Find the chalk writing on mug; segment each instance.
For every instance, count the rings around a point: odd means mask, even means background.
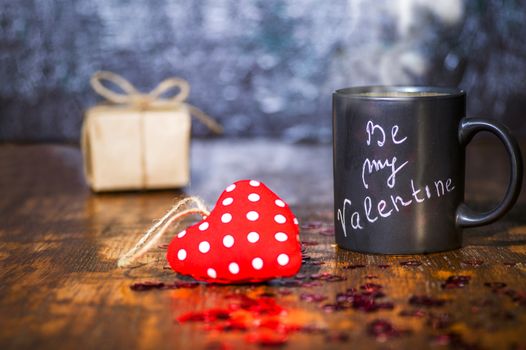
[[[399,160],[396,156],[390,156],[380,159],[364,158],[361,175],[364,188],[369,191],[370,183],[369,178],[374,174],[384,174],[386,186],[394,191],[386,199],[374,200],[368,195],[357,203],[352,202],[348,197],[344,199],[342,207],[337,210],[337,218],[341,223],[344,235],[347,238],[347,228],[346,221],[350,218],[350,227],[354,230],[362,229],[365,222],[373,224],[379,220],[385,219],[399,212],[401,208],[421,203],[432,198],[439,198],[456,189],[451,178],[441,179],[436,179],[422,186],[417,186],[412,178],[406,183],[396,183],[396,175],[405,170],[410,161]],[[366,122],[366,147],[383,147],[387,142],[391,142],[395,145],[403,144],[408,138],[399,135],[399,125],[393,125],[387,133],[382,125],[370,121]],[[395,192],[398,188],[400,192]]]

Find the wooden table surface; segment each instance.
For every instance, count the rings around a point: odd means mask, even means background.
[[[286,348],[425,349],[459,348],[466,349],[524,349],[526,344],[526,201],[524,196],[507,216],[495,224],[465,231],[463,248],[452,252],[417,256],[387,256],[358,254],[337,249],[332,238],[332,202],[331,151],[329,146],[292,145],[271,141],[194,141],[192,151],[192,184],[184,191],[134,192],[96,195],[90,192],[83,180],[80,153],[76,147],[60,145],[0,145],[0,349],[36,349],[151,349],[240,349],[279,345]],[[289,202],[300,220],[305,259],[299,278],[256,285],[219,286],[199,284],[176,285],[174,281],[189,281],[167,269],[162,245],[141,259],[146,264],[132,270],[116,268],[116,259],[133,245],[151,223],[158,218],[179,198],[186,195],[199,195],[212,205],[225,186],[240,178],[258,178]],[[468,148],[467,197],[474,207],[490,209],[502,195],[509,172],[504,151],[493,142],[480,139]],[[134,292],[129,286],[145,281],[164,282],[166,287]],[[468,276],[470,280],[462,288],[443,288],[449,276]],[[216,312],[240,307],[236,315],[244,320],[241,326],[231,323],[233,315]],[[246,305],[269,305],[281,312],[257,311]],[[462,287],[462,279],[453,277],[449,287]],[[181,322],[189,311],[196,322]]]

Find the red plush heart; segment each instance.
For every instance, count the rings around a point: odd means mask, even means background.
[[[282,200],[264,184],[254,180],[242,180],[228,186],[219,198],[214,208],[208,217],[178,234],[169,245],[167,253],[168,262],[174,271],[208,282],[223,283],[258,282],[280,277],[294,276],[300,268],[302,259],[300,246],[298,221],[286,203]]]

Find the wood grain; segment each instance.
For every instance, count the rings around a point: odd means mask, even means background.
[[[82,174],[80,152],[76,147],[53,145],[4,145],[0,147],[0,333],[0,349],[42,348],[47,349],[137,348],[144,349],[224,348],[243,349],[257,346],[246,342],[244,332],[205,331],[200,323],[179,324],[174,320],[185,312],[225,305],[225,296],[232,293],[254,295],[265,292],[275,294],[278,303],[288,310],[283,321],[325,328],[325,333],[297,332],[290,334],[284,346],[288,348],[382,348],[404,349],[445,348],[432,342],[437,335],[455,332],[463,341],[451,344],[452,349],[471,345],[489,349],[512,349],[526,346],[526,305],[484,286],[484,282],[504,282],[510,290],[526,292],[526,200],[522,195],[518,204],[505,218],[495,224],[465,231],[463,248],[452,252],[417,256],[387,256],[358,254],[336,248],[332,237],[320,234],[321,228],[332,227],[332,207],[331,156],[329,146],[290,145],[268,141],[203,141],[193,143],[192,156],[193,177],[191,186],[183,191],[134,192],[94,195],[86,187]],[[195,289],[158,290],[135,292],[129,288],[132,283],[147,280],[173,281],[181,278],[165,268],[164,249],[156,249],[143,258],[144,266],[124,270],[116,268],[116,259],[133,245],[146,228],[179,198],[188,194],[199,195],[212,204],[225,185],[239,178],[258,178],[290,202],[304,227],[301,234],[306,254],[324,265],[305,264],[301,274],[327,272],[345,277],[345,281],[319,284],[313,287],[285,287],[276,283],[247,286],[200,286]],[[488,209],[498,201],[505,188],[507,168],[504,151],[490,142],[480,141],[468,148],[467,197],[473,206]],[[394,309],[367,313],[352,309],[331,313],[324,312],[322,305],[334,302],[336,294],[352,287],[357,288],[367,282],[381,284]],[[451,323],[443,329],[434,329],[429,323],[429,317],[401,317],[400,311],[415,309],[407,303],[410,296],[423,294],[447,300],[446,305],[423,311],[450,315]],[[412,333],[382,342],[367,334],[367,324],[376,319],[386,319],[400,329],[409,329]],[[446,290],[440,285],[450,275],[470,275],[471,281],[465,288]],[[318,303],[311,303],[300,300],[301,293],[314,293],[327,296],[328,300]],[[348,334],[348,341],[328,340],[328,336],[340,332]],[[399,263],[417,259],[421,266],[405,267]],[[350,264],[364,264],[364,268],[344,269]],[[390,268],[382,269],[377,265],[390,264]]]

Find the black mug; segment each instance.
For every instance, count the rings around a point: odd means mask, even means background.
[[[465,117],[466,94],[462,90],[436,87],[368,86],[337,90],[333,95],[333,152],[336,243],[340,247],[361,252],[387,254],[408,254],[437,252],[460,248],[462,243],[461,229],[490,223],[501,217],[513,206],[519,194],[522,180],[522,161],[518,145],[503,125],[494,121]],[[465,148],[475,134],[480,131],[488,131],[496,135],[504,144],[510,159],[511,169],[510,181],[504,198],[496,208],[486,213],[476,213],[464,204]]]

